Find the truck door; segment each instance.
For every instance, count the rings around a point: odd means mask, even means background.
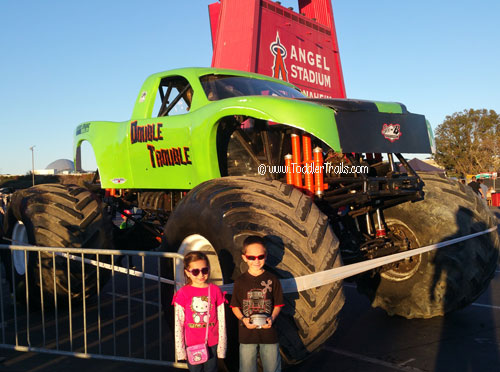
[[[132,168],[137,170],[134,176],[136,188],[171,189],[188,189],[192,187],[189,182],[192,172],[192,163],[190,157],[190,140],[189,136],[190,120],[189,111],[193,95],[193,91],[188,81],[183,76],[169,76],[161,80],[155,101],[152,118],[132,121],[129,126],[129,140],[131,161],[137,164]]]

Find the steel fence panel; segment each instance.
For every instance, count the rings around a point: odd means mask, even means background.
[[[172,266],[175,274],[174,260],[184,258],[180,254],[159,252],[25,246],[0,244],[0,248],[24,254],[24,296],[16,286],[16,271],[14,257],[10,254],[10,265],[12,286],[6,292],[2,282],[0,286],[0,309],[2,336],[0,347],[10,349],[84,358],[104,359],[184,368],[188,365],[176,361],[173,340],[164,341],[165,334],[163,318],[165,309],[162,305],[162,285],[173,285],[175,281],[160,277],[163,264]],[[140,259],[140,271],[130,264],[134,258]],[[53,301],[47,301],[47,294],[53,291]],[[146,273],[146,269],[156,271],[156,273]],[[79,261],[80,265],[74,265],[72,261]],[[40,302],[36,297],[39,289]],[[8,298],[8,292],[12,292],[12,297]],[[38,266],[38,273],[32,268]],[[60,277],[64,270],[64,279]],[[158,326],[158,333],[153,329]]]

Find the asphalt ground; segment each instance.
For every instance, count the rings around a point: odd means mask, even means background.
[[[382,310],[371,307],[367,299],[358,293],[354,284],[344,283],[346,302],[339,316],[339,326],[336,332],[321,348],[302,364],[288,368],[289,372],[310,371],[320,372],[343,371],[367,371],[374,372],[405,371],[409,372],[430,371],[487,371],[500,371],[500,266],[485,293],[472,304],[465,308],[442,317],[409,320],[395,316],[389,316]],[[180,370],[167,367],[106,360],[88,359],[28,352],[19,352],[8,349],[0,349],[0,371],[26,371],[55,372],[73,370],[117,371],[124,372],[146,370],[150,372],[167,372]],[[167,331],[165,324],[161,331],[156,322],[154,293],[147,295],[145,307],[141,292],[134,289],[131,293],[131,311],[134,315],[130,321],[133,332],[131,339],[125,330],[116,337],[117,349],[128,351],[128,340],[132,339],[131,344],[133,355],[140,358],[144,351],[139,337],[144,331],[141,325],[135,329],[133,324],[139,324],[146,308],[147,325],[146,332],[153,341],[145,347],[148,355],[153,358],[158,345],[154,335]],[[122,317],[127,311],[128,304],[122,297],[116,304],[115,311],[122,315],[120,322],[114,326],[118,329],[128,329],[128,319]],[[107,324],[103,331],[107,335],[102,347],[108,351],[112,351],[111,324]],[[108,283],[106,288],[107,300],[111,296]],[[495,212],[500,219],[500,209],[494,208]],[[82,345],[75,341],[74,347],[78,349]],[[8,301],[8,294],[3,290],[4,299]],[[108,305],[106,312],[111,312]]]

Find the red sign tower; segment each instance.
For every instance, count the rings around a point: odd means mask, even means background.
[[[331,0],[298,0],[299,13],[282,6],[277,2],[266,0],[222,0],[209,6],[213,48],[212,67],[227,68],[260,73],[288,81],[299,87],[306,95],[316,98],[346,98],[333,16]]]

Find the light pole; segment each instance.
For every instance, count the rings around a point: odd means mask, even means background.
[[[34,167],[34,149],[35,145],[34,145],[30,147],[30,149],[32,152],[32,183],[34,187],[35,184]]]

